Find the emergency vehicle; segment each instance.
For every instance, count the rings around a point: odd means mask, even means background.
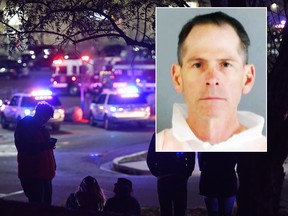
[[[57,95],[53,94],[50,90],[35,90],[28,93],[23,92],[19,93],[16,93],[11,96],[10,100],[5,102],[1,107],[0,123],[4,129],[13,128],[16,126],[18,121],[28,115],[34,116],[35,112],[35,107],[39,101],[45,101],[54,107],[54,113],[53,117],[47,123],[47,125],[51,126],[53,130],[58,131],[60,130],[60,125],[64,120],[65,116],[65,112],[59,99]]]
[[[115,63],[113,67],[113,79],[112,83],[114,89],[121,88],[125,87],[131,84],[131,83],[137,85],[142,92],[155,92],[155,61],[153,60],[147,60],[145,61],[136,61],[132,62],[126,61],[120,61]]]
[[[55,67],[55,70],[50,80],[51,84],[49,87],[54,92],[68,93],[70,95],[79,95],[81,87],[83,87],[85,91],[89,90],[93,90],[97,91],[97,88],[101,88],[101,84],[99,81],[98,76],[94,74],[94,60],[89,57],[87,54],[78,59],[72,59],[58,58],[53,61],[53,67]]]
[[[96,98],[91,102],[89,109],[89,123],[92,127],[96,124],[102,124],[105,129],[110,130],[114,129],[114,125],[118,124],[137,123],[140,127],[145,127],[149,120],[150,114],[150,107],[148,103],[144,94],[140,94],[137,87],[133,86],[128,86],[124,88],[118,88],[117,91],[105,90]]]

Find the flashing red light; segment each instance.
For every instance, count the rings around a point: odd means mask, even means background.
[[[91,58],[87,55],[83,55],[85,56],[81,56],[81,60],[84,61],[89,61],[90,59]]]

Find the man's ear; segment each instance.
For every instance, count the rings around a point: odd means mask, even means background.
[[[243,84],[242,93],[244,94],[248,94],[251,90],[254,84],[255,80],[255,69],[254,65],[250,64],[246,64],[248,65],[245,65],[245,75]]]
[[[181,69],[180,65],[176,64],[173,64],[171,67],[171,78],[176,92],[178,93],[182,93],[183,91],[182,79],[181,74]]]

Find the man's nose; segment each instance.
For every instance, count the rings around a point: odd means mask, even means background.
[[[219,86],[220,84],[220,76],[219,78],[220,74],[218,73],[220,73],[216,66],[210,65],[212,66],[207,67],[207,70],[205,72],[205,83],[207,86],[214,85]]]

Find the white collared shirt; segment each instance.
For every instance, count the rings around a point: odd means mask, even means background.
[[[238,111],[237,115],[240,123],[246,127],[247,129],[239,133],[234,135],[225,141],[216,144],[212,144],[208,142],[205,142],[197,138],[186,122],[187,114],[187,108],[185,104],[181,104],[175,103],[173,107],[172,128],[170,129],[165,129],[157,134],[156,141],[156,151],[175,152],[267,152],[267,142],[266,137],[262,135],[262,132],[264,124],[264,118],[258,115],[251,112],[245,111]]]

